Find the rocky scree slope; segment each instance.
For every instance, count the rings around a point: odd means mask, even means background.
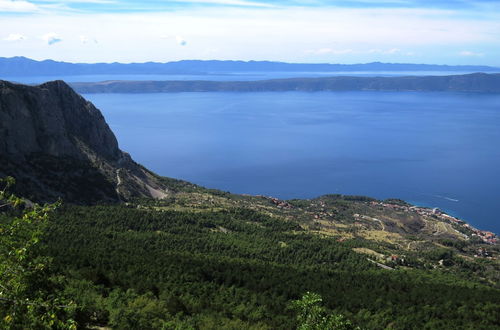
[[[163,198],[168,191],[158,176],[134,162],[128,154],[120,150],[116,139],[101,113],[95,106],[76,93],[63,81],[48,82],[37,86],[29,86],[0,81],[0,177],[9,175],[16,178],[18,193],[36,201],[51,201],[61,198],[66,201],[89,204],[101,201],[114,201],[125,200],[135,197],[146,197]]]

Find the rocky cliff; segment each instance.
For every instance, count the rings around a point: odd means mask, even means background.
[[[19,85],[0,80],[0,176],[13,175],[17,180],[18,192],[37,201],[51,201],[59,198],[72,202],[94,203],[100,201],[110,201],[125,200],[135,197],[151,197],[160,198],[166,195],[166,187],[161,183],[162,179],[133,161],[129,155],[120,150],[116,139],[99,110],[75,92],[64,81],[55,81],[36,86]]]

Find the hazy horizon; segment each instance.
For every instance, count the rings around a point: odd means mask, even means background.
[[[329,62],[299,62],[283,61],[259,60],[227,59],[223,60],[215,58],[211,59],[191,58],[159,62],[161,61],[152,61],[122,62],[112,61],[90,62],[76,62],[61,60],[55,60],[51,58],[45,58],[37,59],[21,55],[16,56],[5,57],[1,56],[0,57],[6,59],[23,58],[40,62],[47,61],[51,61],[75,64],[133,64],[156,63],[171,63],[187,61],[203,61],[208,62],[212,61],[229,62],[243,62],[247,63],[256,62],[270,62],[275,63],[298,64],[303,64],[336,65],[361,65],[374,64],[378,63],[383,64],[410,65],[424,65],[435,66],[433,65],[454,67],[465,66],[483,66],[495,68],[499,68],[499,66],[484,64],[459,64],[455,65],[451,64],[428,63],[398,62],[385,62],[377,61],[353,63]]]
[[[59,61],[85,63],[118,62],[169,62],[187,59],[214,60],[264,60],[297,63],[341,63],[345,64],[379,62],[390,63],[411,63],[500,66],[500,3],[486,0],[441,0],[432,2],[419,0],[344,0],[335,2],[323,0],[282,0],[262,1],[232,0],[177,0],[171,1],[101,0],[0,0],[0,57],[24,56],[38,60],[49,59]]]

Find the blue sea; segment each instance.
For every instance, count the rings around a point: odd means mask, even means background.
[[[299,77],[314,78],[334,76],[380,77],[403,76],[422,76],[435,75],[433,76],[468,74],[473,72],[467,71],[357,71],[337,72],[276,72],[216,73],[199,75],[193,74],[121,74],[123,75],[109,74],[77,75],[25,76],[0,76],[0,79],[15,82],[29,84],[39,84],[48,81],[59,80],[63,80],[69,83],[74,82],[95,82],[115,80],[147,81],[182,80],[233,81],[251,81],[273,79],[282,79]]]
[[[285,199],[296,198],[311,198],[330,193],[364,195],[380,198],[400,198],[418,205],[440,208],[482,229],[500,232],[500,95],[464,93],[388,92],[274,92],[270,93],[183,93],[161,94],[95,94],[83,95],[100,108],[117,137],[122,149],[130,153],[135,160],[161,175],[183,179],[208,187],[239,193],[269,195]]]

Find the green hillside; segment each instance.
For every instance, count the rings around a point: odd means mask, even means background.
[[[291,329],[297,326],[295,312],[290,309],[290,303],[307,292],[320,293],[330,313],[341,314],[363,329],[393,328],[398,329],[493,329],[499,327],[498,316],[500,297],[498,286],[499,264],[495,258],[499,249],[478,240],[453,238],[451,233],[443,230],[452,224],[434,218],[383,209],[371,198],[333,195],[313,200],[281,201],[263,196],[243,196],[205,189],[180,181],[165,179],[171,187],[172,194],[165,200],[145,199],[118,205],[82,206],[63,205],[53,213],[44,232],[40,254],[51,257],[51,273],[64,275],[59,294],[74,301],[76,308],[71,317],[81,327],[108,327],[116,329]],[[424,229],[431,224],[444,229],[436,235]],[[487,255],[477,256],[477,249],[483,249]],[[374,216],[384,220],[373,221]]]

